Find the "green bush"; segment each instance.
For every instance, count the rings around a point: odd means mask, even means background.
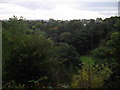
[[[107,66],[102,65],[100,66],[96,65],[95,67],[91,66],[87,67],[89,66],[83,66],[82,70],[80,70],[78,75],[74,75],[71,83],[71,87],[74,88],[102,88],[103,84],[104,86],[104,81],[108,79],[112,72],[111,71]]]

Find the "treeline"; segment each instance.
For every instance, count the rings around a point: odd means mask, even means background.
[[[115,88],[119,88],[120,80],[120,55],[119,57],[120,49],[120,17],[115,17],[107,18],[103,20],[101,18],[86,20],[87,19],[79,20],[72,20],[68,21],[58,20],[51,19],[47,21],[43,20],[24,20],[24,18],[19,19],[15,16],[6,21],[2,21],[3,31],[3,51],[2,49],[3,55],[3,88],[31,88],[29,87],[36,88],[53,88],[57,87],[62,88],[60,87],[67,88],[111,88],[109,87]],[[84,55],[94,57],[95,64],[90,66],[86,65],[81,61],[80,57]]]

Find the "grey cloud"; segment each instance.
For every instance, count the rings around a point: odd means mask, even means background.
[[[83,10],[98,11],[113,11],[117,9],[117,2],[69,2],[64,4],[69,5],[69,7],[73,8],[71,9]],[[20,0],[22,1],[10,0],[0,0],[0,2],[8,3],[12,3],[12,4],[27,8],[28,9],[34,10],[38,9],[45,10],[51,10],[58,6],[61,2],[59,0],[59,2],[52,0],[48,1],[50,0],[38,1],[26,1]]]
[[[117,12],[102,12],[99,14],[103,15],[112,16],[114,16],[118,14]]]
[[[38,1],[30,0],[32,1],[25,0],[27,1],[23,0],[25,1],[21,0],[21,1],[14,0],[0,0],[0,3],[9,3],[10,4],[19,6],[24,7],[28,9],[34,10],[39,9],[45,10],[49,10],[53,9],[56,5],[54,2],[42,1]]]
[[[77,3],[75,4],[77,5],[73,4],[73,8],[76,9],[80,10],[84,10],[97,11],[113,11],[117,9],[117,4],[119,3],[115,2],[84,2],[82,3]]]
[[[17,5],[24,7],[28,9],[34,10],[39,9],[45,10],[49,10],[53,9],[55,5],[51,4],[52,3],[47,4],[38,2],[20,2],[18,3],[14,3]]]
[[[10,3],[15,0],[0,0],[0,3]]]
[[[101,15],[109,16],[112,15],[117,15],[116,12],[110,12],[113,11],[117,11],[117,9],[118,3],[116,2],[76,2],[79,1],[83,1],[81,0],[76,0],[72,2],[73,1],[69,1],[68,3],[68,0],[66,0],[66,2],[62,2],[65,0],[60,1],[62,0],[40,0],[42,1],[36,0],[38,1],[34,0],[0,0],[0,3],[4,3],[11,4],[9,5],[15,7],[17,6],[24,7],[31,10],[31,12],[38,9],[45,11],[44,10],[50,11],[48,12],[51,13],[50,10],[52,10],[56,8],[57,7],[61,8],[59,7],[61,6],[62,8],[62,5],[66,7],[65,8],[67,7],[69,9],[79,10],[78,12],[82,11],[80,10],[85,10],[97,12]],[[0,12],[0,13],[4,15],[6,14],[7,15],[15,13],[17,11],[21,13],[25,13],[23,12],[21,12],[22,10],[19,11],[19,10],[16,9],[16,11],[10,12],[9,10],[9,6],[8,4],[8,9],[3,10],[4,8],[4,6],[2,10],[2,6]],[[45,13],[46,17],[48,16]],[[108,11],[106,12],[103,11]],[[44,16],[44,11],[43,14]],[[7,6],[6,4],[5,8],[6,6]],[[24,8],[20,8],[22,9]],[[60,12],[62,12],[61,10]]]
[[[116,7],[117,6],[117,2],[89,2],[84,4],[87,4],[84,6],[88,5],[86,6],[93,7]]]
[[[6,1],[4,0],[0,0],[0,3],[6,3]]]

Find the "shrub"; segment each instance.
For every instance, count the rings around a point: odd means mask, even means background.
[[[102,65],[100,66],[96,65],[95,67],[91,66],[87,67],[89,66],[83,66],[82,70],[80,70],[78,75],[74,75],[71,83],[71,87],[74,88],[102,88],[103,84],[104,86],[104,81],[108,79],[112,72],[111,71],[107,66]]]

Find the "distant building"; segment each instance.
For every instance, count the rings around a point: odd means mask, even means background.
[[[118,3],[118,16],[120,16],[120,0]]]

